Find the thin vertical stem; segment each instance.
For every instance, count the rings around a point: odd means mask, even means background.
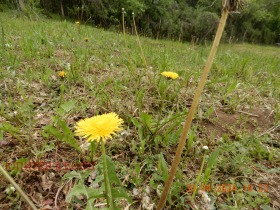
[[[17,185],[13,179],[2,166],[1,164],[0,167],[0,171],[8,181],[12,184],[22,197],[28,204],[33,210],[37,210],[36,206],[34,204],[25,193],[19,186],[20,185]]]
[[[194,191],[192,195],[192,198],[193,200],[197,191],[198,186],[200,181],[201,176],[205,163],[206,156],[204,154],[203,159],[199,173],[196,181]]]
[[[151,81],[150,78],[150,76],[148,70],[148,65],[143,51],[139,36],[137,30],[136,24],[134,16],[134,13],[132,13],[134,28],[137,39],[138,44],[141,51],[142,58],[144,62],[146,67],[146,71],[149,81]]]
[[[136,79],[137,78],[136,71],[133,67],[133,65],[132,61],[131,56],[128,52],[128,48],[126,36],[125,23],[124,17],[125,15],[125,11],[123,7],[122,9],[122,26],[124,39],[125,47],[126,54],[128,57],[128,61],[130,65],[130,66],[133,70],[133,75]]]
[[[128,51],[127,48],[126,34],[125,27],[124,15],[125,13],[124,8],[122,8],[122,24],[124,39],[126,51]]]
[[[134,27],[136,36],[137,36],[137,40],[141,51],[142,57],[143,60],[145,64],[147,69],[148,69],[147,61],[146,60],[142,47],[138,34],[135,20],[134,15],[134,13],[132,14]]]
[[[93,161],[93,157],[94,153],[93,149],[94,151],[94,143],[93,142],[89,143],[91,144],[91,156],[90,159],[92,163]]]
[[[191,126],[192,120],[199,102],[199,99],[202,93],[204,87],[206,83],[207,77],[210,71],[212,63],[218,47],[226,22],[228,15],[228,10],[224,9],[223,10],[219,25],[210,53],[200,80],[188,115],[184,124],[182,133],[179,142],[175,156],[173,161],[169,175],[164,187],[162,194],[156,209],[160,210],[164,207],[168,193],[169,190],[176,172],[177,168],[179,164],[180,158],[185,145],[188,132]]]
[[[106,158],[105,147],[104,140],[101,140],[102,154],[103,166],[104,178],[105,184],[106,196],[107,206],[108,208],[112,208],[114,207],[113,202],[113,200],[111,188],[108,175],[107,163]]]

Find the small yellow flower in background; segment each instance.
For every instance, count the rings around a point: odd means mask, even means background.
[[[80,22],[78,21],[74,22],[77,24],[80,24]]]
[[[84,39],[86,43],[87,42],[89,41],[89,38],[86,38]]]
[[[160,74],[168,78],[175,79],[179,77],[179,75],[177,73],[173,72],[165,72],[167,71],[163,72]]]
[[[87,138],[87,141],[90,142],[95,141],[99,142],[101,140],[105,141],[107,138],[110,139],[112,138],[112,135],[116,135],[116,132],[123,130],[122,125],[123,121],[116,113],[112,112],[113,113],[109,113],[88,118],[78,121],[75,127],[76,128],[75,132],[76,136],[82,136],[83,138]]]
[[[63,71],[59,71],[59,75],[58,73],[59,77],[64,78],[66,75],[67,74]]]

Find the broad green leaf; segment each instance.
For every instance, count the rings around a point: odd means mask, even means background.
[[[132,118],[131,120],[134,125],[135,126],[139,129],[141,126],[142,128],[142,124],[135,118]]]
[[[166,162],[162,153],[161,153],[159,157],[159,171],[161,172],[162,178],[164,182],[167,180],[168,176],[168,167]]]
[[[114,188],[113,190],[112,188],[112,193],[113,199],[120,198],[124,198],[131,203],[132,201],[132,200],[122,188]]]
[[[78,172],[76,171],[72,171],[68,173],[65,174],[62,178],[62,180],[68,179],[71,180],[74,178],[76,178],[80,180],[82,180],[88,177],[92,172],[92,170],[85,170],[83,171]]]
[[[187,141],[187,151],[190,151],[191,147],[192,147],[195,135],[195,131],[194,130],[190,130],[189,133],[189,137]]]
[[[268,205],[260,205],[260,208],[263,210],[274,210]]]
[[[211,171],[212,167],[216,164],[218,157],[219,153],[219,149],[216,149],[211,155],[208,160],[207,164],[207,168],[205,170],[204,177],[204,181],[207,182],[209,178]]]
[[[72,180],[74,178],[80,179],[81,176],[79,172],[73,171],[72,171],[69,173],[64,174],[64,177],[63,175],[62,180],[66,180],[67,179]]]
[[[66,201],[69,202],[70,202],[73,197],[79,197],[80,195],[84,195],[87,199],[88,200],[87,204],[86,209],[92,210],[94,209],[93,202],[95,198],[99,198],[104,197],[104,195],[102,192],[101,194],[99,189],[95,189],[91,188],[88,187],[83,184],[83,181],[80,181],[79,183],[74,186],[66,197]]]
[[[70,101],[63,103],[61,106],[61,107],[64,111],[68,112],[74,108],[76,103],[75,101]]]
[[[115,171],[115,166],[113,162],[110,157],[106,155],[107,166],[108,174],[111,186],[114,182],[115,183],[121,186],[121,182],[118,177]]]
[[[85,195],[86,192],[84,184],[81,182],[77,183],[79,184],[74,185],[74,186],[71,190],[66,197],[66,201],[69,202],[71,201],[72,197],[76,196],[77,197],[81,195]]]
[[[6,122],[2,122],[4,123],[1,123],[0,130],[1,130],[12,133],[18,133],[19,131],[19,129],[11,124]]]
[[[225,97],[226,97],[232,93],[239,85],[239,82],[238,84],[236,80],[235,82],[234,82],[229,86],[225,95]]]
[[[55,127],[52,125],[47,125],[43,127],[44,132],[48,134],[53,135],[55,138],[60,139],[61,139],[62,135],[60,131]]]
[[[153,121],[153,117],[152,116],[148,114],[143,112],[142,114],[141,112],[140,118],[142,122],[143,123],[150,129],[152,126]]]

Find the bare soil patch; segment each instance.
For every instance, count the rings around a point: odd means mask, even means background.
[[[272,132],[276,132],[277,137],[277,129],[273,130],[275,119],[275,114],[273,110],[264,109],[260,108],[253,108],[249,109],[241,110],[235,113],[227,113],[225,110],[221,109],[216,110],[209,119],[202,120],[201,124],[205,129],[206,133],[209,135],[213,135],[218,138],[222,137],[222,135],[226,133],[234,137],[237,133],[244,132],[253,134],[254,133],[258,133],[258,135],[262,135],[266,133],[270,133],[270,129]]]

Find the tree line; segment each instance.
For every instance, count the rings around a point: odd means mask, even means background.
[[[46,15],[57,14],[89,24],[100,27],[121,30],[122,20],[122,8],[125,8],[125,22],[127,29],[133,33],[133,29],[132,12],[134,12],[136,24],[139,31],[142,35],[157,38],[165,38],[182,41],[203,42],[212,39],[218,25],[221,11],[222,0],[126,0],[1,0],[7,5],[18,9],[19,10],[36,9]],[[228,42],[244,42],[268,44],[273,44],[280,41],[280,0],[247,0],[245,9],[236,14],[231,14],[228,20],[223,39]]]

